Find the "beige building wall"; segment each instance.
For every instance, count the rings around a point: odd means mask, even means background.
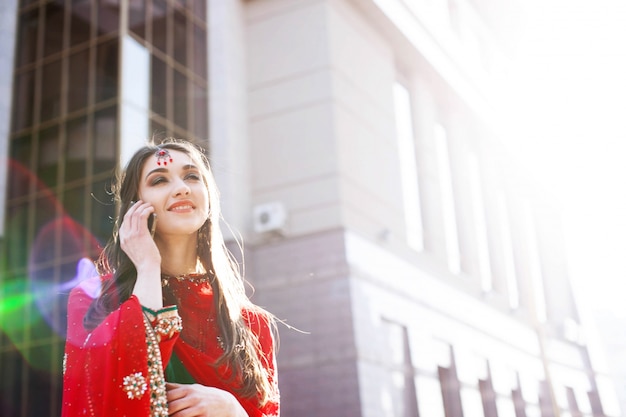
[[[499,124],[488,75],[505,64],[479,7],[462,1],[454,16],[438,2],[319,0],[258,0],[241,2],[212,2],[211,81],[211,154],[223,195],[227,221],[244,234],[247,276],[255,286],[254,301],[269,308],[295,330],[281,326],[281,346],[278,358],[284,416],[438,416],[463,414],[512,416],[523,409],[530,416],[554,412],[551,399],[563,413],[591,416],[596,387],[584,342],[572,336],[578,319],[563,265],[562,242],[549,210],[535,204],[541,199],[530,191],[501,142],[507,133]],[[423,231],[423,249],[416,250],[407,244],[393,88],[399,81],[410,93]],[[459,268],[454,271],[446,206],[445,186],[452,187]],[[260,233],[261,218],[253,216],[261,207],[277,224]],[[447,145],[451,185],[441,167],[441,137]],[[557,294],[543,302],[537,294]],[[537,320],[538,310],[545,311],[545,319]]]

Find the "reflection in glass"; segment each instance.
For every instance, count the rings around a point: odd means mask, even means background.
[[[91,9],[91,2],[88,0],[73,0],[72,2],[70,18],[70,46],[74,46],[89,40],[91,24],[90,25]]]
[[[169,7],[165,0],[153,0],[152,17],[152,23],[153,27],[152,32],[152,43],[154,47],[164,52],[167,52],[167,27],[168,29],[167,16]]]
[[[93,141],[95,148],[94,152],[93,171],[94,174],[105,172],[112,173],[115,163],[116,146],[117,126],[117,108],[115,106],[96,112],[94,116],[94,122]]]
[[[65,213],[75,220],[79,222],[80,224],[84,224],[85,214],[85,201],[87,197],[86,191],[84,186],[78,186],[80,187],[70,188],[66,190],[63,196],[63,202]]]
[[[168,131],[167,133],[166,127],[152,119],[151,122],[150,127],[150,131],[151,137],[155,139],[156,140],[164,138],[168,136]]]
[[[95,0],[97,5],[97,31],[98,35],[102,35],[117,31],[119,27],[119,0]]]
[[[89,229],[97,240],[102,244],[106,243],[112,232],[115,208],[111,188],[111,182],[109,179],[95,182],[91,185],[92,205],[91,211],[92,215],[92,220]]]
[[[84,178],[86,171],[87,145],[87,117],[81,117],[67,122],[66,127],[66,148],[65,153],[66,157],[65,176],[65,181],[68,182]]]
[[[207,2],[203,0],[191,0],[193,4],[192,7],[193,12],[195,16],[200,17],[203,21],[205,20],[206,10],[206,4]]]
[[[20,136],[12,140],[10,146],[11,154],[10,168],[11,175],[8,176],[8,198],[9,200],[24,196],[28,194],[31,177],[29,165],[31,160],[32,140],[30,135]]]
[[[187,77],[183,74],[175,70],[174,75],[174,121],[176,125],[186,130],[188,126],[187,117],[187,100],[188,96]]]
[[[115,39],[98,45],[96,59],[96,102],[98,102],[115,97],[117,93],[118,71],[118,44],[119,40]]]
[[[31,63],[35,60],[37,49],[37,34],[39,14],[39,9],[35,9],[31,11],[23,13],[20,17],[19,27],[20,29],[18,43],[19,47],[16,50],[18,67]]]
[[[137,35],[142,39],[145,39],[146,19],[146,0],[128,0],[129,18],[129,30]]]
[[[54,126],[41,131],[38,145],[37,174],[39,179],[45,183],[49,187],[54,187],[57,183],[57,175],[59,163],[59,130],[58,125],[54,125]]]
[[[88,88],[89,66],[89,50],[86,49],[74,54],[69,57],[69,74],[67,106],[68,113],[87,107],[88,101]]]
[[[45,5],[45,25],[44,48],[44,57],[51,55],[60,51],[63,45],[64,21],[64,9],[60,4],[61,2],[56,3],[52,2]]]
[[[208,116],[207,102],[208,100],[206,88],[194,84],[193,93],[194,127],[193,133],[197,139],[203,140],[208,138],[208,122],[207,124]]]
[[[176,11],[174,15],[174,28],[173,32],[174,42],[174,57],[176,61],[185,66],[187,65],[187,48],[186,17],[182,12]]]
[[[166,66],[164,62],[152,54],[151,65],[151,111],[163,117],[167,117],[166,108],[167,99],[166,88]]]
[[[207,78],[207,38],[206,30],[200,26],[193,24],[193,70],[195,74],[206,80]]]
[[[59,59],[45,65],[42,70],[41,101],[41,121],[45,121],[59,116],[61,103],[61,60]]]
[[[8,207],[6,223],[6,247],[7,258],[6,258],[8,270],[17,269],[26,265],[28,241],[27,231],[28,229],[28,203],[22,203],[17,205]]]
[[[13,131],[17,131],[31,126],[33,121],[34,84],[34,70],[32,70],[16,75],[14,86],[13,123]]]

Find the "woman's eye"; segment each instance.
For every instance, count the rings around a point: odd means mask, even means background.
[[[189,174],[184,178],[187,179],[196,180],[200,180],[200,176],[198,174],[192,173],[190,174]]]
[[[156,177],[151,181],[151,185],[157,185],[166,181],[167,180],[163,177]]]

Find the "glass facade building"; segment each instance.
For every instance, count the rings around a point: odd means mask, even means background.
[[[57,0],[49,1],[23,0],[18,4],[12,113],[9,141],[9,172],[6,200],[6,225],[1,257],[3,261],[0,294],[2,298],[0,353],[0,414],[7,416],[56,416],[60,414],[62,361],[67,294],[78,271],[78,261],[84,257],[95,257],[110,234],[116,209],[111,196],[111,179],[127,147],[144,141],[153,135],[182,137],[206,144],[208,132],[207,35],[206,1],[156,0]]]

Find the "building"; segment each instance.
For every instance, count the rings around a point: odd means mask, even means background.
[[[6,416],[57,415],[60,407],[60,382],[64,321],[64,295],[74,279],[78,258],[94,255],[108,235],[115,212],[106,191],[114,167],[154,132],[190,138],[206,146],[221,188],[227,220],[244,237],[246,274],[255,287],[254,301],[269,308],[294,329],[282,327],[279,369],[283,416],[448,416],[618,416],[619,410],[607,409],[602,381],[582,335],[581,321],[569,283],[557,213],[505,146],[512,132],[499,124],[501,110],[495,81],[507,67],[507,51],[514,46],[518,1],[460,0],[207,0],[81,0],[66,2],[54,0],[4,1],[2,15],[6,30],[0,104],[12,117],[0,140],[6,155],[5,221],[2,238],[2,337],[0,341],[0,411]]]

